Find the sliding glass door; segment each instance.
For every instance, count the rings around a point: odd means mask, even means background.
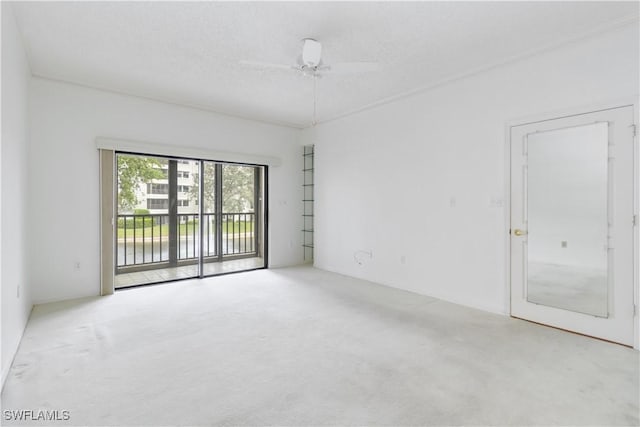
[[[193,159],[171,158],[124,153],[116,153],[117,204],[115,287],[120,288],[266,267],[263,239],[265,226],[263,203],[263,196],[266,168],[262,166],[234,164]]]
[[[262,217],[262,182],[265,171],[263,167],[203,161],[204,176],[202,181],[203,191],[203,249],[203,276],[264,267],[265,263],[262,241],[262,230],[264,221]]]

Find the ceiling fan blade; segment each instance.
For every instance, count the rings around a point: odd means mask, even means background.
[[[290,65],[279,64],[257,61],[246,60],[242,60],[238,62],[243,65],[256,68],[267,69],[275,69],[292,70],[296,70],[297,68],[296,66]]]
[[[337,63],[329,65],[331,73],[339,74],[360,73],[373,72],[379,70],[379,63],[375,62],[346,62],[342,63]]]

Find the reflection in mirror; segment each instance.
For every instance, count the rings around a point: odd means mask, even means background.
[[[607,247],[608,225],[607,197],[608,183],[608,123],[595,123],[590,125],[531,134],[528,138],[527,209],[527,300],[534,303],[602,317],[608,317],[608,260]]]

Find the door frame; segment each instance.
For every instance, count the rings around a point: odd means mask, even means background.
[[[633,348],[640,351],[640,234],[640,193],[640,149],[639,144],[640,130],[639,126],[640,120],[640,96],[626,98],[587,106],[577,107],[537,114],[509,120],[505,123],[504,178],[505,187],[504,196],[504,226],[503,230],[505,254],[505,313],[512,317],[511,296],[511,237],[510,233],[511,227],[511,131],[513,127],[580,115],[622,107],[632,107],[634,120],[635,134],[633,141],[633,188],[635,224],[633,235],[633,291],[635,308],[633,322],[633,331],[634,337]]]

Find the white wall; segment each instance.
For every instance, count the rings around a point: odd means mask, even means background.
[[[5,380],[32,307],[27,264],[26,249],[27,231],[26,226],[28,178],[27,173],[27,151],[29,137],[28,126],[28,102],[30,71],[10,4],[2,2],[2,107],[1,173],[1,264],[0,272],[1,288],[1,327],[2,341],[1,353],[2,385]]]
[[[95,137],[106,137],[277,157],[282,158],[282,165],[269,170],[270,210],[269,249],[270,267],[302,263],[300,240],[301,219],[300,212],[301,187],[300,183],[301,149],[298,143],[300,130],[239,119],[200,110],[133,97],[43,79],[33,78],[32,89],[29,211],[30,237],[29,244],[30,256],[38,260],[30,266],[35,303],[99,294],[99,195],[98,152],[95,146]],[[74,262],[80,262],[81,269],[74,270]]]
[[[497,206],[505,193],[505,123],[510,120],[570,108],[590,105],[638,95],[639,58],[638,23],[446,84],[407,98],[305,130],[301,143],[316,143],[316,170],[315,265],[321,268],[496,312],[508,312],[505,241],[507,227],[505,208]],[[372,251],[373,257],[360,256],[362,266],[354,261],[354,251]]]

